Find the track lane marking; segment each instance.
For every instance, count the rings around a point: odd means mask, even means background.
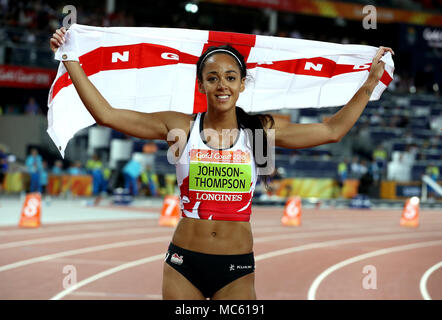
[[[433,272],[439,268],[442,268],[442,261],[438,262],[440,263],[437,263],[428,269],[423,275],[420,281],[420,286],[419,284],[421,294],[424,300],[432,300],[432,299],[427,290],[427,283],[428,279]]]
[[[157,227],[153,227],[149,228],[137,228],[127,229],[119,231],[108,231],[89,233],[84,233],[73,235],[51,237],[11,242],[0,244],[0,249],[7,249],[16,247],[34,245],[51,243],[56,242],[68,241],[99,237],[111,236],[128,235],[134,234],[153,233],[157,232],[166,231],[165,229],[160,229]]]
[[[145,299],[158,300],[162,299],[162,296],[157,294],[141,294],[119,293],[111,293],[101,292],[81,291],[76,291],[71,293],[72,296],[77,296],[100,297],[105,298],[110,299],[108,298],[120,299],[124,298],[137,299]]]
[[[43,262],[63,257],[103,250],[122,247],[154,242],[158,241],[169,240],[170,242],[170,236],[165,237],[146,239],[118,242],[102,245],[70,250],[42,256],[22,260],[6,265],[0,266],[0,272],[9,270],[36,263]],[[257,237],[254,241],[257,243],[261,242],[288,239],[301,239],[310,237],[318,234],[326,236],[343,234],[343,231],[337,231],[325,232],[319,231],[314,233],[310,232],[306,233],[293,233],[282,235],[262,237]],[[354,234],[351,231],[346,234]],[[385,232],[391,231],[387,228]],[[342,239],[337,241],[343,241]],[[371,238],[370,236],[366,238]],[[161,240],[154,240],[159,239]]]
[[[326,236],[333,235],[350,235],[355,233],[360,234],[360,231],[355,231],[355,228],[344,228],[342,229],[333,229],[333,231],[324,231],[320,230],[312,232],[305,233],[305,235],[310,236],[316,236],[317,234]],[[295,234],[281,234],[274,236],[263,236],[255,238],[253,243],[257,243],[269,241],[289,239],[293,238],[298,239],[292,236]],[[391,228],[387,227],[388,228],[382,228],[375,227],[371,228],[364,228],[363,232],[369,233],[375,231],[376,234],[387,233],[391,234]],[[400,234],[405,234],[407,231],[398,230],[395,234],[399,235]],[[304,233],[297,233],[294,235],[304,235]],[[301,239],[306,237],[298,237]],[[324,230],[330,230],[329,228]],[[286,249],[281,249],[284,250]]]
[[[42,227],[35,229],[5,230],[0,231],[0,237],[6,236],[25,235],[38,235],[42,233],[57,233],[69,231],[85,231],[93,229],[103,230],[107,230],[139,226],[139,221],[133,221],[121,223],[116,223],[104,221],[104,223],[81,223],[77,224],[73,223],[68,225],[48,224],[42,225]],[[151,227],[156,225],[156,223],[152,223],[145,227]],[[44,227],[51,227],[51,229],[47,229]],[[143,221],[148,222],[148,219]]]
[[[309,244],[281,249],[262,254],[255,257],[255,261],[257,261],[275,257],[277,256],[284,255],[306,250],[322,248],[335,245],[349,244],[354,243],[374,241],[391,240],[405,238],[417,238],[422,237],[441,236],[439,231],[434,232],[424,232],[412,234],[405,233],[405,234],[400,233],[395,235],[373,236],[374,235],[354,238],[331,240],[323,242],[317,242]],[[281,237],[280,235],[275,237]]]
[[[351,264],[357,262],[370,258],[381,255],[397,252],[420,248],[424,247],[442,245],[442,240],[436,240],[434,241],[422,242],[410,244],[391,247],[373,251],[344,260],[330,267],[325,270],[318,276],[314,280],[309,289],[307,299],[310,300],[315,300],[316,291],[323,280],[332,273],[337,270],[343,267]]]
[[[57,242],[76,240],[97,237],[112,236],[116,235],[137,234],[142,234],[146,232],[152,232],[152,233],[164,231],[171,231],[167,229],[162,228],[158,227],[147,227],[127,229],[120,231],[106,231],[90,233],[85,233],[75,234],[64,236],[60,236],[40,238],[35,238],[27,240],[17,241],[12,242],[0,243],[0,249],[6,249],[23,246],[27,246],[34,245]],[[264,233],[269,232],[282,231],[279,229],[268,227],[263,227],[261,228],[256,228],[255,232],[262,232]],[[323,232],[326,230],[330,230],[330,228],[323,228],[325,229],[311,230],[317,232]],[[302,232],[298,232],[295,234],[300,234],[311,233],[311,231],[306,231]],[[336,228],[332,230],[346,230],[344,229],[336,229]]]
[[[59,300],[76,290],[90,283],[120,271],[130,268],[138,266],[144,264],[159,260],[164,259],[165,253],[160,254],[156,255],[126,263],[106,270],[102,272],[98,273],[79,282],[62,291],[49,299],[51,300]]]
[[[164,258],[164,253],[158,255],[140,259],[112,268],[106,270],[83,280],[69,288],[62,291],[51,298],[51,300],[58,300],[78,289],[92,282],[103,278],[120,271],[154,261],[156,261]],[[343,243],[362,242],[361,239],[368,241],[377,241],[377,237],[383,240],[387,238],[397,239],[395,238],[403,238],[404,236],[411,237],[408,234],[404,235],[400,234],[395,236],[391,235],[387,236],[372,237],[374,236],[367,237],[353,238],[341,240],[335,240],[317,243],[290,248],[290,251],[279,250],[257,256],[254,261],[256,261],[265,259],[279,255],[300,251],[329,246],[336,245],[336,243],[343,244]],[[428,233],[423,234],[414,234],[414,237],[429,237]],[[433,233],[440,235],[439,231]]]
[[[165,241],[170,240],[170,236],[165,236],[161,237],[157,237],[148,239],[133,240],[129,241],[119,242],[96,246],[77,249],[70,250],[61,252],[19,261],[11,264],[0,266],[0,272],[2,272],[16,268],[40,262],[48,261],[57,258],[88,253],[98,251],[111,249],[145,244]]]
[[[18,261],[7,265],[0,266],[0,272],[1,272],[28,265],[41,262],[47,261],[58,258],[103,250],[147,243],[155,242],[157,238],[153,238],[151,239],[146,239],[127,241],[112,243],[108,244],[65,251]],[[259,237],[254,240],[256,243],[268,241],[296,238],[303,238],[311,236],[311,232],[304,234],[298,234],[300,233],[282,235],[263,237]],[[323,232],[316,232],[312,235],[316,237],[316,233],[327,236],[332,235],[339,235],[343,233],[341,231],[327,233]],[[272,256],[283,254],[285,254],[286,250],[290,250],[287,253],[291,253],[290,248],[289,249],[285,249],[274,251],[274,253],[268,253]],[[310,244],[304,246],[314,248],[318,247],[318,244]],[[161,241],[165,239],[171,240],[169,235],[169,238],[165,237],[160,237]],[[345,240],[332,240],[339,244]],[[266,259],[265,254],[259,259]],[[364,239],[373,237],[372,236],[364,237]],[[351,234],[355,232],[347,232]]]
[[[5,228],[10,228],[14,226],[4,227],[0,227],[0,237],[14,235],[25,235],[45,233],[56,233],[68,231],[72,231],[96,229],[111,229],[125,227],[132,227],[137,226],[138,220],[143,220],[149,224],[147,227],[155,226],[156,222],[152,219],[147,219],[143,217],[126,220],[122,220],[125,221],[120,223],[113,220],[97,220],[88,222],[82,221],[68,222],[70,226],[63,226],[67,223],[50,223],[44,224],[44,227],[52,227],[49,230],[44,228],[22,230],[5,230]],[[259,226],[264,225],[268,227],[270,222],[275,222],[274,218],[270,219],[266,219],[264,223],[260,221],[252,221],[252,226]],[[309,222],[315,223],[325,217],[325,213],[324,216],[319,217],[315,216],[309,216]],[[354,225],[350,225],[346,222],[351,222],[352,220],[347,218],[341,222],[347,227],[350,228],[356,227]],[[431,216],[433,222],[440,221],[440,218]],[[274,228],[281,226],[280,223],[275,223]],[[390,217],[386,217],[386,221],[393,219]],[[365,218],[372,220],[373,216]],[[376,216],[375,219],[381,218]],[[426,219],[430,218],[428,215]],[[312,213],[315,215],[318,213]],[[433,211],[431,214],[434,215]]]

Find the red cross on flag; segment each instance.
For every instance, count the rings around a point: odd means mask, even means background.
[[[112,107],[146,112],[175,111],[191,114],[205,111],[207,106],[205,96],[197,91],[196,63],[200,55],[210,46],[230,44],[243,54],[247,65],[249,78],[246,82],[246,90],[240,94],[237,104],[249,113],[287,108],[307,108],[345,105],[353,96],[366,80],[371,66],[371,62],[378,49],[372,46],[343,44],[288,38],[213,31],[167,28],[135,27],[95,27],[73,24],[65,35],[66,41],[56,52],[55,59],[61,61],[70,60],[79,61],[87,76]],[[73,86],[64,65],[60,63],[57,75],[50,90],[48,100],[48,132],[63,157],[66,145],[76,132],[95,123],[95,121],[84,106]],[[393,78],[394,63],[389,52],[381,60],[385,62],[385,72],[369,100],[378,100]]]

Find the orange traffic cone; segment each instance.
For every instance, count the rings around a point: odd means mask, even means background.
[[[176,226],[180,218],[179,198],[177,196],[171,195],[167,195],[169,196],[165,196],[162,209],[161,216],[159,221],[159,225],[162,226],[172,226],[172,227]]]
[[[409,227],[418,227],[419,223],[419,198],[417,197],[412,197],[406,201],[400,222],[401,227],[402,226]]]
[[[287,226],[299,226],[301,223],[301,199],[298,195],[294,197],[290,197],[287,201],[285,207],[283,216],[281,220],[282,225]]]
[[[26,196],[21,215],[20,221],[19,223],[19,227],[31,228],[35,228],[40,226],[41,224],[40,220],[41,216],[41,193],[30,193]]]

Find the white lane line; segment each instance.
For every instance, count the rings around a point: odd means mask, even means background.
[[[57,242],[77,240],[91,238],[111,236],[131,235],[152,233],[164,231],[166,230],[158,227],[154,227],[152,228],[138,228],[126,229],[118,231],[110,231],[89,233],[85,233],[73,235],[50,237],[27,240],[6,243],[0,244],[0,249],[5,249],[23,246],[26,246],[42,244]]]
[[[128,246],[131,246],[160,241],[166,240],[170,240],[172,238],[169,236],[167,237],[161,237],[157,238],[136,240],[120,242],[116,242],[108,244],[65,251],[63,251],[56,253],[32,258],[19,261],[6,265],[0,266],[0,272],[9,270],[36,263],[47,261],[64,257],[97,251]],[[282,239],[291,238],[315,236],[315,234],[305,234],[304,236],[299,234],[287,234]],[[280,239],[281,236],[275,236],[274,239],[271,237],[267,237],[264,241],[268,241]],[[336,235],[341,233],[337,232],[328,233],[320,232],[321,235]],[[157,230],[166,230],[160,228]],[[257,239],[259,243],[259,238],[257,238]]]
[[[261,260],[276,256],[293,252],[306,250],[316,248],[331,246],[338,244],[367,241],[374,241],[380,238],[381,240],[407,237],[408,238],[412,237],[411,235],[401,235],[392,236],[394,235],[387,236],[373,237],[374,236],[339,240],[328,241],[309,245],[305,245],[292,248],[288,251],[282,250],[274,251],[267,254],[260,255],[255,258],[255,261]],[[159,255],[141,259],[124,264],[104,271],[88,278],[65,290],[52,297],[51,300],[58,300],[71,293],[77,289],[97,280],[117,272],[146,263],[158,260],[164,258],[164,254],[159,254]],[[413,237],[423,237],[431,236],[432,233],[426,233],[421,235],[416,233]],[[433,232],[437,235],[441,234],[438,232]]]
[[[151,262],[159,260],[164,259],[165,253],[160,254],[156,255],[126,263],[116,267],[108,269],[104,271],[87,278],[75,284],[55,295],[49,300],[60,300],[65,296],[82,287],[90,283],[120,271],[134,267]]]
[[[300,232],[288,234],[282,234],[274,236],[268,236],[258,237],[254,239],[254,243],[258,243],[262,242],[289,239],[307,238],[311,236],[315,236],[319,235],[321,236],[340,235],[359,234],[362,232],[359,230],[355,230],[354,228],[350,229],[348,228],[343,229],[333,229],[335,230],[326,229],[331,231],[324,231],[318,230],[307,232]],[[391,236],[391,228],[387,227],[388,228],[364,228],[363,233],[367,233],[372,234],[389,233]],[[400,231],[394,234],[405,234],[407,231],[398,230]]]
[[[14,230],[0,231],[0,236],[25,235],[37,235],[41,233],[59,233],[69,231],[84,231],[93,229],[106,230],[123,228],[139,226],[140,221],[132,221],[123,223],[110,223],[105,221],[104,223],[90,223],[86,224],[84,223],[78,224],[74,223],[67,225],[59,225],[55,224],[47,225],[46,224],[39,228],[33,229],[24,229]],[[145,226],[147,227],[151,227],[156,225],[152,223],[152,224]],[[52,227],[48,228],[45,227]]]
[[[68,241],[91,238],[111,236],[149,233],[153,233],[165,231],[170,231],[170,229],[165,229],[158,226],[156,227],[150,227],[126,229],[119,231],[108,231],[89,233],[84,233],[64,236],[60,236],[41,238],[26,240],[11,242],[4,243],[0,243],[0,249],[7,249],[16,247],[43,244],[57,242]],[[256,228],[256,232],[269,232],[282,231],[272,228],[270,231],[268,227],[264,227],[263,230]],[[313,235],[316,233],[324,232],[320,230],[315,230],[315,232],[309,232],[307,233]],[[297,232],[296,234],[305,234],[308,232]],[[331,230],[329,229],[323,229],[326,230]],[[336,229],[334,231],[336,234]]]
[[[146,227],[144,228],[137,228],[127,229],[119,231],[108,231],[89,233],[84,233],[72,235],[41,238],[19,241],[3,243],[0,243],[0,249],[7,249],[16,247],[43,244],[57,242],[68,241],[91,238],[110,236],[125,235],[161,232],[164,231],[171,231],[160,227]],[[260,228],[256,228],[258,232],[271,232],[280,231],[273,228],[271,230],[267,227],[264,228],[264,230],[260,230]],[[315,232],[308,232],[310,234],[319,233],[324,231],[319,230],[315,230]],[[295,234],[306,234],[307,232],[298,232]],[[329,229],[323,229],[326,230],[331,230]]]
[[[55,242],[62,241],[66,241],[82,239],[96,237],[104,237],[110,235],[140,234],[147,232],[152,232],[169,231],[172,229],[167,229],[159,226],[139,228],[125,229],[121,225],[108,229],[115,229],[113,228],[124,229],[120,231],[106,231],[90,233],[85,233],[75,234],[63,236],[57,236],[41,238],[35,238],[27,240],[17,241],[12,242],[0,243],[0,249],[4,249],[22,246],[34,245],[39,244]],[[259,228],[255,228],[257,232],[270,232],[281,231],[281,229],[265,227]],[[330,230],[329,228],[323,230]],[[133,225],[130,226],[134,227]],[[104,229],[107,230],[108,228]]]
[[[0,267],[0,272],[1,272],[33,264],[63,257],[104,250],[121,247],[138,245],[147,243],[158,242],[166,240],[170,240],[170,236],[168,237],[161,237],[157,238],[136,240],[112,243],[103,245],[70,250],[23,260],[13,263],[1,266]],[[267,237],[257,238],[253,241],[258,242],[286,239],[307,238],[312,235],[309,233],[304,234],[294,233],[289,233],[291,234],[273,236]],[[318,233],[322,236],[337,235],[343,234],[341,230],[335,232],[315,232],[314,237]],[[284,254],[287,249],[272,252],[269,257]],[[311,248],[321,247],[320,244],[311,244],[306,247]],[[337,244],[344,242],[349,240],[345,239],[343,240],[338,240]],[[371,240],[372,236],[362,238]],[[408,236],[408,234],[404,234],[403,236]],[[386,229],[387,232],[392,230]],[[291,253],[290,249],[287,253]],[[347,232],[351,234],[353,232]]]
[[[162,299],[162,296],[157,294],[142,294],[120,293],[114,293],[100,292],[80,291],[76,291],[71,293],[70,294],[70,295],[75,296],[81,296],[96,297],[119,299],[125,298],[130,299],[144,299],[157,300]]]
[[[257,261],[275,257],[277,256],[284,255],[307,250],[323,248],[331,246],[335,246],[355,243],[375,241],[392,240],[404,238],[408,239],[411,238],[416,238],[436,236],[440,236],[440,232],[422,232],[420,233],[408,234],[410,233],[391,235],[373,236],[373,235],[361,237],[344,239],[324,241],[325,242],[319,242],[277,250],[262,254],[255,257],[255,261]],[[283,236],[275,236],[276,237],[280,238]]]
[[[386,248],[374,251],[353,257],[340,262],[328,268],[321,273],[313,282],[309,289],[308,294],[308,300],[315,300],[315,296],[318,288],[322,281],[328,276],[335,271],[343,267],[356,262],[366,259],[381,255],[408,250],[431,246],[435,246],[442,245],[442,240],[438,240],[434,241],[422,242]]]
[[[63,257],[105,250],[123,247],[140,245],[145,244],[166,241],[172,238],[169,236],[164,236],[162,237],[158,237],[146,239],[119,242],[102,245],[71,250],[61,252],[19,261],[11,264],[0,266],[0,272],[1,272],[28,265],[32,264],[46,261],[58,258]]]
[[[432,299],[427,290],[427,283],[428,279],[433,272],[439,268],[441,268],[442,266],[442,261],[438,263],[437,263],[428,269],[423,275],[420,281],[420,290],[421,294],[425,301],[426,300],[432,300]]]
[[[132,219],[135,221],[128,221],[120,223],[110,222],[106,220],[102,222],[81,223],[73,222],[69,226],[54,224],[46,224],[42,227],[34,229],[4,230],[0,230],[0,237],[18,235],[37,235],[41,233],[59,233],[69,231],[84,231],[94,229],[105,230],[118,229],[126,227],[132,227],[139,226],[139,220],[143,220],[151,225],[146,225],[146,227],[153,227],[157,223],[150,223],[152,219],[146,220],[144,217],[139,219]],[[252,223],[253,230],[258,229],[257,231],[267,232],[263,230],[276,230],[280,231],[284,229],[290,229],[279,224],[271,224],[274,226],[269,226],[269,223],[260,224]],[[337,226],[344,228],[365,228],[365,225],[356,225],[343,222]],[[433,227],[437,222],[431,222]],[[382,224],[377,224],[376,226],[370,225],[374,227]],[[311,216],[309,222],[312,222]],[[321,229],[312,229],[312,231]],[[274,219],[270,221],[274,223]],[[49,229],[44,227],[52,227]],[[385,224],[381,225],[385,227]],[[313,223],[317,221],[313,221]]]
[[[63,263],[66,265],[81,265],[79,264],[86,265],[107,266],[116,266],[127,262],[128,261],[120,260],[101,260],[103,259],[98,260],[74,258],[61,258],[57,259],[53,259],[52,262],[57,263]]]

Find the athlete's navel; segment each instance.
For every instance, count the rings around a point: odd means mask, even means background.
[[[211,234],[214,238],[216,236],[216,232],[212,232]]]

